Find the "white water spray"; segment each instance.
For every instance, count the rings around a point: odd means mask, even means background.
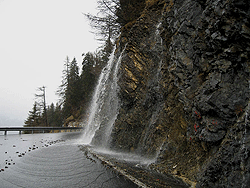
[[[115,122],[120,105],[119,104],[119,100],[117,95],[119,88],[117,83],[118,79],[118,72],[120,65],[121,59],[123,51],[118,59],[115,56],[115,49],[111,55],[107,64],[102,71],[100,76],[90,105],[88,121],[84,132],[83,139],[83,144],[90,144],[98,130],[102,129],[102,136],[101,141],[104,146],[108,142],[112,129],[114,122]]]

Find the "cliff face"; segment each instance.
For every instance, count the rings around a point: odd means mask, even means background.
[[[119,72],[119,79],[118,83],[120,90],[118,95],[122,103],[112,132],[112,147],[118,149],[142,154],[152,158],[157,158],[156,163],[153,167],[164,173],[171,173],[188,179],[197,183],[197,187],[248,185],[250,181],[250,163],[249,156],[250,144],[249,121],[249,111],[250,81],[249,77],[250,65],[249,61],[250,51],[250,9],[248,0],[147,0],[144,12],[136,21],[128,23],[123,29],[117,44],[117,55],[125,48],[122,57]]]

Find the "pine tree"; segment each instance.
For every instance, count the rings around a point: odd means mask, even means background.
[[[86,105],[86,102],[87,104],[90,100],[92,92],[94,89],[96,81],[97,80],[102,69],[102,63],[100,59],[94,54],[90,52],[89,52],[85,54],[82,65],[82,72],[80,77],[81,81],[81,87],[82,97]]]
[[[36,101],[33,106],[32,111],[29,111],[29,114],[27,120],[23,123],[25,123],[24,127],[36,127],[41,125],[42,118],[41,116],[41,112],[39,106],[39,104],[38,106]]]
[[[60,101],[61,105],[64,103],[66,95],[66,93],[69,81],[69,77],[70,63],[69,57],[67,56],[65,61],[64,62],[64,69],[62,73],[63,73],[62,78],[62,83],[59,87],[59,88],[56,93],[60,98]]]
[[[116,12],[119,6],[119,1],[117,0],[99,0],[97,1],[98,7],[96,8],[100,11],[97,15],[87,14],[83,14],[89,19],[90,23],[90,25],[94,30],[93,34],[94,33],[99,41],[106,42],[111,40],[112,44],[119,34],[120,30],[120,25],[117,21],[117,17]]]
[[[48,123],[50,127],[54,127],[54,122],[55,110],[54,103],[50,103],[52,104],[48,106],[47,111]]]
[[[60,105],[57,103],[56,104],[54,115],[54,121],[55,127],[61,127],[63,124],[62,110]]]
[[[76,113],[76,112],[79,108],[79,104],[81,99],[80,92],[80,83],[79,68],[77,64],[76,59],[74,58],[70,65],[69,78],[68,83],[66,96],[65,107],[69,107],[69,111],[70,113],[68,115]]]
[[[53,103],[49,106],[48,107],[47,113],[48,115],[48,123],[50,127],[61,127],[63,123],[62,115],[61,110],[61,108],[59,104],[57,103],[55,107],[54,103]]]
[[[102,64],[106,65],[106,64],[108,61],[111,54],[113,50],[114,46],[110,38],[108,38],[107,41],[106,40],[102,50],[100,52],[102,63]]]
[[[80,84],[79,68],[77,64],[77,62],[75,58],[74,58],[71,63],[69,59],[67,56],[65,64],[65,68],[63,72],[63,77],[62,84],[61,84],[57,93],[61,98],[61,105],[63,106],[62,111],[64,119],[65,119],[73,114],[75,115],[79,109],[80,107],[81,96],[80,95],[81,93],[79,88]]]

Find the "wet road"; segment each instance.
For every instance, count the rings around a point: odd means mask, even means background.
[[[53,134],[16,135],[0,136],[0,187],[8,188],[25,187],[46,187],[50,188],[55,187],[75,187],[81,187],[96,188],[101,187],[108,188],[137,187],[137,186],[116,173],[102,165],[100,161],[94,158],[86,152],[80,150],[79,146],[82,134],[80,133],[55,133]]]

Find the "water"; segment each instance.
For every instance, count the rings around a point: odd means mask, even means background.
[[[118,72],[123,52],[121,54],[117,59],[115,55],[115,49],[111,55],[109,60],[107,64],[102,71],[90,105],[90,111],[88,121],[83,138],[83,144],[90,144],[95,136],[97,137],[98,145],[103,147],[107,147],[114,122],[115,122],[120,105],[118,95],[117,97],[119,88],[117,83],[118,79]],[[101,132],[96,136],[98,131]]]
[[[92,150],[93,152],[104,156],[108,156],[108,158],[112,158],[117,160],[118,161],[126,161],[126,162],[136,166],[147,166],[154,162],[154,160],[147,158],[141,156],[133,153],[120,152],[109,150],[111,149],[99,148],[92,148]]]
[[[83,137],[83,143],[97,147],[102,148],[109,149],[109,144],[111,132],[119,111],[120,105],[118,94],[119,90],[118,83],[118,72],[123,54],[123,53],[126,48],[126,44],[123,50],[117,58],[115,54],[116,47],[110,57],[109,61],[106,66],[102,71],[91,102],[90,107],[88,121]],[[151,50],[154,55],[159,58],[154,71],[152,80],[150,83],[149,87],[155,96],[156,100],[152,110],[152,114],[150,114],[151,117],[147,126],[141,138],[136,152],[141,153],[148,150],[148,148],[153,141],[149,140],[151,134],[153,134],[155,126],[157,126],[157,121],[158,121],[160,112],[164,106],[162,99],[162,96],[158,93],[161,93],[161,87],[160,83],[162,67],[163,63],[163,41],[160,35],[161,19],[160,19],[158,24],[155,27],[155,33],[152,40],[156,42],[154,46]],[[154,159],[156,159],[158,155],[158,151],[155,151]],[[161,146],[160,145],[154,150],[159,150]]]
[[[243,135],[241,150],[243,154],[242,153],[241,160],[241,164],[240,164],[242,171],[243,178],[242,181],[242,186],[240,187],[244,188],[247,187],[246,183],[245,170],[246,164],[246,160],[248,156],[248,147],[246,145],[248,139],[246,138],[250,136],[247,133],[247,127],[249,126],[248,122],[249,124],[249,114],[250,104],[249,102],[247,108],[246,106],[245,118],[244,127],[244,131],[242,137]]]
[[[149,139],[152,138],[152,134],[154,134],[155,130],[155,128],[158,124],[159,116],[164,106],[163,97],[161,94],[162,93],[161,88],[160,80],[162,76],[163,56],[163,41],[160,35],[160,29],[162,22],[161,18],[155,28],[154,41],[157,41],[152,49],[152,53],[159,58],[157,63],[157,68],[154,73],[150,84],[149,87],[151,91],[151,96],[154,96],[155,102],[154,100],[155,104],[151,107],[151,116],[149,120],[148,124],[145,129],[145,133],[142,136],[139,143],[137,151],[140,153],[145,153],[149,148],[154,140]],[[156,160],[164,144],[164,141],[161,145],[156,148],[156,150],[151,158],[153,158],[153,161],[157,161]]]
[[[108,63],[104,68],[101,73],[90,105],[88,121],[84,133],[82,143],[93,146],[97,148],[105,148],[106,151],[113,152],[109,149],[109,144],[111,132],[119,111],[120,105],[120,101],[118,95],[119,90],[118,81],[118,74],[120,65],[124,50],[126,49],[126,44],[124,48],[119,57],[115,55],[115,48],[109,59]],[[159,23],[155,26],[155,33],[152,39],[156,42],[151,50],[152,52],[160,60],[156,64],[152,79],[149,86],[154,93],[156,100],[151,113],[149,122],[145,129],[145,131],[142,135],[136,151],[138,153],[142,153],[148,149],[154,140],[149,140],[151,134],[154,134],[155,126],[157,126],[159,115],[164,106],[162,99],[162,96],[158,93],[161,93],[161,87],[160,83],[162,67],[163,63],[163,41],[160,35],[160,29],[162,21],[160,18]],[[159,152],[155,151],[154,155],[153,157],[155,161],[158,156]],[[155,148],[155,150],[160,150],[162,143]],[[115,154],[116,157],[120,157],[120,155]],[[129,156],[129,158],[136,157],[134,156]],[[151,156],[152,159],[152,153]]]
[[[90,114],[88,118],[88,122],[83,136],[83,142],[86,144],[90,144],[91,141],[95,134],[96,130],[98,130],[100,126],[100,117],[97,116],[98,112],[100,112],[101,109],[104,103],[103,102],[102,98],[101,97],[103,93],[104,95],[105,90],[105,86],[106,82],[109,77],[114,61],[113,62],[114,56],[114,52],[116,51],[113,51],[110,57],[110,59],[107,65],[102,71],[98,81],[92,100],[90,107]]]
[[[246,108],[245,114],[244,131],[242,134],[242,142],[241,151],[242,153],[241,158],[241,162],[240,166],[242,171],[242,177],[243,175],[242,183],[241,187],[243,188],[247,187],[246,181],[247,181],[245,173],[246,169],[246,160],[248,157],[249,144],[248,143],[249,141],[249,135],[247,131],[247,130],[249,126],[249,114],[250,106],[250,102],[248,102],[248,104]],[[249,90],[250,88],[250,80],[248,81],[249,85]],[[248,144],[248,146],[246,145]]]
[[[137,186],[102,165],[101,162],[89,154],[79,148],[80,138],[82,138],[82,133],[76,132],[74,133],[59,133],[24,135],[14,135],[0,136],[0,187],[8,188],[27,187],[68,187],[86,187],[90,188],[103,187],[137,187]]]

